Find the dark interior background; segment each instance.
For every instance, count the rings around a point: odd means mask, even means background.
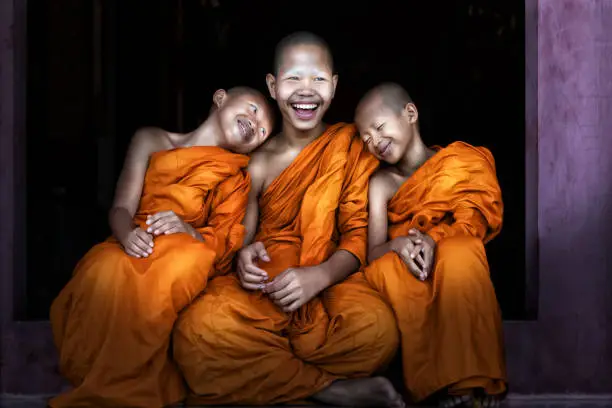
[[[28,2],[27,141],[27,267],[25,319],[47,319],[50,303],[70,277],[75,265],[89,248],[109,235],[106,217],[127,145],[133,132],[140,126],[158,126],[178,132],[195,128],[207,114],[214,89],[246,84],[265,91],[265,75],[271,67],[274,44],[283,36],[297,30],[310,30],[324,37],[332,47],[340,77],[337,95],[327,118],[328,122],[352,121],[353,110],[360,96],[376,83],[392,80],[404,85],[419,107],[423,137],[429,144],[446,144],[458,139],[490,148],[495,156],[505,203],[505,225],[501,235],[487,246],[493,278],[505,319],[525,319],[525,84],[524,5],[522,1],[462,0],[443,2],[427,2],[418,0],[336,1],[304,4],[279,0],[122,0],[38,0]]]

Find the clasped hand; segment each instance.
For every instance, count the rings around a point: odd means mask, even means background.
[[[430,236],[415,229],[410,229],[408,236],[396,238],[397,245],[395,250],[407,266],[410,272],[418,279],[422,281],[426,280],[432,272],[433,266],[436,243]]]
[[[154,244],[153,239],[160,235],[167,235],[184,232],[193,235],[194,230],[192,226],[184,221],[172,211],[163,211],[148,216],[146,221],[147,227],[146,231],[139,227],[135,228],[121,240],[121,244],[128,255],[138,258],[147,257],[153,252]]]
[[[256,242],[242,249],[239,253],[237,271],[241,284],[246,290],[260,290],[264,293],[282,310],[288,313],[296,310],[316,296],[323,288],[325,269],[320,266],[297,268],[289,268],[270,281],[267,273],[257,265],[259,261],[269,262],[270,258],[262,242]]]

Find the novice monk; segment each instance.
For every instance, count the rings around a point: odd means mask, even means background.
[[[366,278],[390,303],[398,320],[405,384],[414,400],[419,402],[439,390],[444,394],[440,405],[451,406],[462,404],[471,405],[478,399],[484,406],[495,405],[506,389],[506,376],[500,312],[489,273],[484,244],[499,233],[502,223],[503,206],[492,155],[487,149],[457,142],[441,149],[428,149],[421,139],[418,128],[418,112],[407,93],[397,84],[384,84],[370,91],[359,104],[356,113],[356,123],[363,139],[373,154],[389,165],[377,171],[371,180],[369,192],[369,265],[365,270]]]
[[[161,407],[183,400],[185,395],[182,377],[168,355],[171,331],[179,312],[203,290],[211,277],[227,273],[232,256],[242,243],[245,228],[240,225],[245,213],[250,179],[244,169],[249,161],[247,156],[230,152],[247,153],[263,142],[272,130],[270,111],[262,94],[247,88],[236,88],[227,92],[220,90],[213,95],[215,110],[199,128],[189,134],[176,134],[153,128],[139,130],[133,138],[118,184],[114,203],[109,218],[114,237],[90,250],[77,266],[73,277],[51,306],[51,321],[55,340],[60,353],[60,371],[75,385],[74,389],[51,400],[51,407]]]
[[[392,359],[398,344],[398,335],[392,311],[357,271],[366,258],[367,198],[368,180],[378,163],[359,139],[353,126],[341,123],[328,127],[321,121],[334,96],[337,82],[329,49],[322,40],[312,34],[298,33],[283,40],[277,47],[275,73],[267,76],[269,91],[277,102],[283,118],[282,132],[253,154],[248,170],[253,180],[245,220],[247,246],[239,252],[237,275],[220,277],[210,283],[206,295],[197,300],[180,318],[174,333],[175,357],[194,395],[188,403],[213,405],[232,404],[277,404],[312,397],[323,403],[342,405],[403,407],[402,399],[385,378],[366,378]]]

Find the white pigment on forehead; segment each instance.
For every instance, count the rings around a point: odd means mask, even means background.
[[[311,74],[312,75],[323,75],[332,73],[324,51],[323,53],[318,47],[314,53],[311,46],[311,50],[292,50],[286,53],[279,71],[283,74],[288,75],[292,74],[297,75]]]

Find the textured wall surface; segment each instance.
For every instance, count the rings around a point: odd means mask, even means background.
[[[612,329],[612,23],[612,0],[539,0],[538,23],[538,126],[539,181],[538,194],[539,262],[539,319],[532,323],[508,323],[506,334],[510,374],[514,391],[529,392],[561,392],[612,393],[612,342],[610,336]]]
[[[525,393],[612,393],[612,190],[612,23],[612,0],[526,0],[528,18],[527,55],[538,59],[527,64],[538,69],[527,77],[527,87],[537,87],[537,121],[528,113],[527,135],[537,137],[538,170],[539,306],[538,320],[531,322],[507,322],[505,326],[511,391]],[[9,1],[0,1],[0,211],[2,218],[0,229],[0,257],[2,301],[2,389],[14,393],[56,393],[63,385],[55,370],[56,353],[51,343],[48,323],[40,322],[6,324],[11,315],[12,249],[13,230],[10,216],[17,209],[13,193],[14,163],[12,154],[17,136],[14,107],[15,61],[13,32],[15,11]],[[529,53],[534,41],[537,41],[537,52]]]

